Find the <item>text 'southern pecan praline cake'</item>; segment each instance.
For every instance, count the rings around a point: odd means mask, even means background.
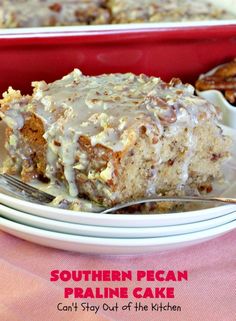
[[[205,100],[194,95],[194,89],[190,84],[183,85],[179,79],[172,79],[168,84],[158,78],[141,75],[137,76],[131,73],[123,74],[105,74],[98,76],[86,76],[77,69],[61,79],[49,84],[44,81],[33,82],[33,96],[22,96],[20,92],[9,88],[1,102],[0,116],[7,125],[6,146],[10,159],[5,163],[7,171],[13,174],[20,173],[23,180],[28,181],[35,177],[48,180],[53,184],[61,183],[66,186],[71,197],[79,195],[105,205],[110,205],[159,193],[166,195],[186,194],[189,189],[210,190],[212,182],[221,178],[221,166],[223,161],[229,157],[230,139],[222,134],[222,130],[218,124],[218,113],[214,106]]]

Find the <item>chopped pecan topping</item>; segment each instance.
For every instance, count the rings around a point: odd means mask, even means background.
[[[211,161],[215,161],[219,160],[222,156],[221,153],[215,154],[217,153],[213,153],[211,157]]]
[[[54,145],[60,147],[61,145],[61,143],[55,140],[54,141]]]
[[[174,166],[173,165],[175,161],[174,159],[169,159],[167,163],[169,167],[170,166]]]
[[[55,12],[61,12],[62,8],[62,5],[58,3],[55,3],[51,5],[50,4],[49,9]]]

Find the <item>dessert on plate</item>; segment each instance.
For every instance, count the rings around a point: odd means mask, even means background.
[[[214,181],[222,179],[221,165],[230,155],[230,139],[223,134],[218,122],[220,114],[212,104],[201,98],[194,95],[194,88],[188,84],[184,84],[178,79],[172,79],[168,84],[159,78],[142,75],[137,76],[131,73],[121,74],[105,74],[97,76],[87,76],[82,74],[80,70],[76,69],[61,79],[49,84],[44,81],[33,82],[33,94],[24,96],[20,91],[11,88],[3,94],[3,98],[0,102],[0,116],[7,126],[6,135],[6,147],[9,157],[5,164],[4,170],[12,174],[20,174],[23,180],[30,181],[35,178],[55,184],[61,184],[67,188],[69,194],[74,197],[83,197],[106,206],[155,194],[170,195],[187,194],[191,189],[210,192]]]

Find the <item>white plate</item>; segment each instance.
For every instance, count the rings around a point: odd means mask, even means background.
[[[148,215],[140,214],[105,214],[81,212],[59,209],[47,206],[31,203],[8,196],[0,193],[0,203],[23,212],[50,219],[64,222],[81,224],[98,226],[117,227],[124,227],[128,228],[135,227],[143,227],[166,226],[177,225],[197,222],[212,219],[236,211],[236,205],[225,205],[213,208],[203,210],[179,213],[163,214],[152,214]]]
[[[0,218],[0,229],[13,235],[28,241],[42,245],[59,249],[85,253],[102,254],[135,254],[152,252],[178,248],[202,242],[223,234],[236,228],[236,220],[218,227],[194,233],[192,233],[176,236],[153,238],[137,238],[133,239],[129,238],[112,238],[101,238],[80,236],[48,231],[19,224],[3,218]]]
[[[207,90],[203,91],[196,91],[199,96],[204,98],[221,109],[222,113],[222,120],[225,125],[233,128],[236,129],[236,106],[231,105],[225,98],[221,92],[217,90]]]
[[[126,214],[103,214],[84,212],[79,212],[55,208],[26,201],[1,193],[0,194],[0,203],[20,211],[46,218],[65,222],[90,225],[102,226],[125,227],[143,227],[166,226],[193,223],[218,217],[236,211],[236,205],[225,205],[207,209],[195,211],[191,211],[182,213],[160,214],[141,215],[133,214],[128,215]],[[230,128],[224,127],[224,132],[229,135],[234,139],[234,152],[232,160],[227,165],[225,172],[227,183],[224,189],[223,196],[236,197],[236,131]],[[0,138],[3,134],[3,129],[0,122]],[[1,158],[3,155],[3,150],[0,151]]]
[[[2,205],[0,205],[0,214],[4,217],[13,221],[30,226],[46,230],[83,236],[111,238],[147,238],[168,236],[185,234],[204,230],[222,225],[230,222],[236,219],[236,212],[224,215],[216,218],[195,223],[185,224],[173,226],[147,227],[136,228],[108,227],[97,226],[76,224],[77,223],[70,223],[47,219],[15,210]]]

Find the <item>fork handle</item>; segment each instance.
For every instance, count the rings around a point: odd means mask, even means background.
[[[101,213],[105,214],[128,207],[133,205],[137,205],[150,202],[166,202],[170,201],[179,202],[177,201],[184,202],[218,202],[226,204],[236,204],[236,198],[215,197],[206,197],[190,196],[176,197],[163,196],[159,197],[155,197],[137,200],[118,205],[100,212]]]

